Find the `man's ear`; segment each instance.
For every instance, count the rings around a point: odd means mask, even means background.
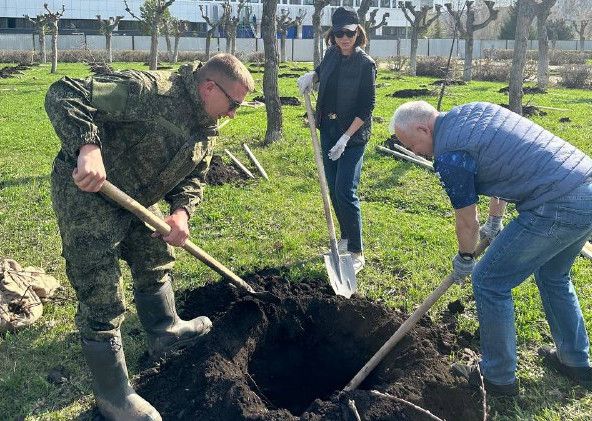
[[[423,123],[417,123],[415,128],[418,131],[422,134],[426,135],[431,136],[431,131],[428,125]]]

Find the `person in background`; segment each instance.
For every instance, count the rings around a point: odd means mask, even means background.
[[[54,161],[52,176],[52,200],[61,236],[67,275],[76,293],[78,304],[76,323],[80,333],[82,349],[93,379],[93,389],[99,410],[109,421],[162,420],[157,410],[134,391],[129,382],[120,329],[124,317],[125,307],[119,260],[125,260],[131,269],[138,317],[147,334],[149,354],[156,360],[171,351],[194,343],[210,331],[212,324],[208,317],[203,316],[187,321],[181,320],[176,311],[171,272],[174,264],[173,246],[183,246],[189,235],[189,219],[202,199],[204,181],[214,147],[208,137],[216,134],[216,121],[223,116],[234,117],[246,94],[254,88],[252,76],[241,62],[230,54],[219,54],[205,63],[192,63],[181,66],[177,72],[123,71],[82,79],[63,78],[50,86],[45,98],[45,109],[61,143],[61,149]],[[131,213],[97,193],[107,178],[157,215],[162,215],[156,203],[163,199],[170,205],[170,214],[164,219],[171,227],[170,234],[161,239]]]
[[[355,271],[359,272],[365,265],[362,237],[362,219],[360,201],[357,195],[365,148],[371,134],[371,122],[375,101],[375,88],[376,68],[375,61],[362,50],[367,40],[365,32],[359,21],[357,13],[352,8],[338,7],[332,17],[332,26],[326,35],[327,50],[323,59],[316,69],[301,76],[298,80],[299,91],[303,94],[311,91],[317,81],[319,90],[315,116],[320,133],[325,173],[329,187],[331,200],[338,220],[341,234],[339,245],[340,252],[350,251]]]
[[[592,370],[589,359],[589,341],[577,296],[570,275],[571,267],[592,232],[592,159],[580,150],[531,121],[501,106],[484,102],[476,102],[457,106],[445,113],[440,113],[425,101],[416,101],[404,104],[395,111],[390,127],[402,143],[416,154],[434,157],[434,167],[455,209],[458,252],[452,262],[454,279],[460,281],[472,274],[472,283],[479,322],[481,358],[479,366],[453,364],[453,372],[467,378],[470,385],[479,389],[481,372],[486,390],[491,394],[513,396],[518,394],[515,317],[512,290],[533,273],[555,345],[542,347],[538,352],[545,363],[578,383],[592,386]],[[480,230],[477,209],[478,195],[491,196],[488,221]],[[515,203],[519,215],[502,230],[502,219],[507,201]],[[474,254],[480,234],[491,242],[484,256],[476,264]]]

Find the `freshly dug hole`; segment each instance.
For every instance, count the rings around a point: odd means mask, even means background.
[[[140,376],[138,392],[156,406],[165,419],[234,420],[342,420],[342,409],[336,395],[406,319],[407,315],[362,298],[345,299],[334,295],[325,281],[314,280],[291,284],[276,276],[268,274],[247,279],[252,283],[271,291],[281,299],[281,304],[263,303],[248,297],[238,297],[237,292],[222,282],[214,283],[188,293],[185,299],[183,317],[188,318],[203,314],[212,318],[215,326],[206,341],[169,358],[159,366],[146,371]],[[467,399],[472,393],[449,374],[447,354],[456,349],[454,336],[447,330],[439,327],[425,317],[397,346],[349,398],[354,399],[363,420],[387,420],[428,419],[415,410],[392,400],[371,395],[369,390],[374,389],[408,400],[443,418],[470,420],[481,419],[479,397]]]

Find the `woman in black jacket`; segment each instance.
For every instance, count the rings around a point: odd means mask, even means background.
[[[341,236],[339,247],[341,252],[350,251],[356,273],[363,268],[365,262],[362,243],[362,224],[360,204],[357,192],[361,171],[365,146],[369,139],[371,131],[371,116],[375,103],[375,87],[376,67],[374,61],[363,50],[367,39],[364,29],[360,26],[357,13],[351,8],[339,7],[332,16],[332,26],[325,38],[329,47],[321,63],[315,70],[300,77],[298,83],[301,93],[309,92],[315,82],[319,81],[319,92],[316,113],[316,121],[320,130],[325,172],[332,202],[340,226]]]

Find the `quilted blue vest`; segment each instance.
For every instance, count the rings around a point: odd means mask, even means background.
[[[484,102],[475,102],[458,106],[438,117],[434,130],[434,156],[453,151],[465,151],[475,160],[477,169],[476,180],[476,190],[478,194],[493,197],[499,197],[507,201],[515,203],[518,211],[528,210],[561,196],[580,185],[592,176],[592,159],[577,148],[531,121],[501,106]]]

